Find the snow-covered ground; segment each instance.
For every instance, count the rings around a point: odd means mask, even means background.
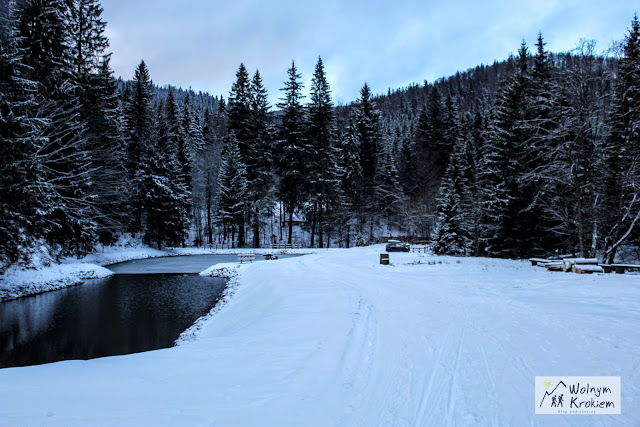
[[[193,339],[171,349],[84,361],[68,361],[32,367],[0,369],[0,425],[83,425],[106,424],[149,425],[360,425],[640,425],[640,275],[551,273],[522,261],[441,257],[409,253],[392,253],[389,267],[378,264],[383,245],[365,248],[325,250],[303,257],[255,263],[241,267],[226,304],[199,323]],[[534,415],[534,376],[621,376],[622,415]]]

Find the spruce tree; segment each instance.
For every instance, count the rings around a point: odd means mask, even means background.
[[[519,125],[525,108],[525,92],[529,78],[527,62],[529,57],[528,50],[523,43],[520,49],[514,71],[507,77],[496,96],[487,133],[487,140],[483,158],[481,175],[482,185],[483,212],[485,228],[483,233],[487,252],[492,255],[503,257],[514,257],[531,252],[531,248],[520,231],[522,227],[520,214],[524,200],[519,192],[520,179],[523,168],[521,161],[523,142],[526,138]]]
[[[334,202],[338,200],[339,180],[339,171],[337,167],[337,151],[335,147],[335,127],[332,101],[330,88],[326,76],[322,59],[318,58],[311,84],[310,98],[311,102],[308,107],[309,121],[308,133],[310,153],[312,161],[309,167],[309,190],[312,206],[312,226],[311,245],[314,245],[315,230],[318,229],[319,247],[324,247],[324,232],[327,227],[326,217],[335,207]]]
[[[238,143],[244,163],[250,155],[248,148],[251,137],[250,121],[251,111],[251,84],[248,72],[243,63],[241,63],[236,74],[236,80],[233,84],[228,99],[227,111],[228,121],[228,127],[229,131],[234,133]]]
[[[179,108],[171,90],[166,101],[158,105],[156,121],[157,126],[151,141],[146,147],[147,153],[142,157],[146,163],[144,169],[145,173],[141,178],[144,197],[144,209],[146,220],[144,225],[145,239],[149,244],[154,243],[159,249],[165,245],[176,246],[184,244],[186,231],[188,227],[190,194],[182,175],[182,166],[180,162],[181,133],[180,125]]]
[[[90,84],[87,80],[102,64],[106,55],[109,43],[105,33],[106,22],[101,17],[103,10],[98,0],[65,0],[67,7],[66,19],[69,37],[69,43],[74,71],[77,76],[82,89],[87,89]]]
[[[82,107],[77,97],[78,85],[72,62],[71,48],[68,43],[68,29],[66,25],[66,5],[60,1],[31,0],[23,4],[20,14],[19,34],[24,61],[29,67],[29,78],[38,82],[38,101],[41,106],[41,114],[50,120],[43,132],[46,142],[38,153],[42,163],[50,191],[49,209],[45,217],[47,242],[60,249],[57,255],[83,255],[91,251],[96,238],[95,203],[91,178],[91,155],[88,144],[86,125],[81,116]]]
[[[386,218],[387,226],[388,230],[391,231],[391,225],[398,216],[398,213],[402,211],[403,205],[403,200],[396,165],[395,154],[393,148],[393,136],[388,134],[380,142],[380,153],[377,160],[374,193],[378,213]]]
[[[44,181],[44,175],[37,154],[43,142],[38,136],[48,121],[37,118],[38,105],[36,99],[37,84],[26,78],[26,67],[22,61],[18,41],[15,1],[2,1],[0,9],[0,95],[0,175],[0,272],[4,271],[7,266],[18,261],[29,264],[28,251],[34,240],[41,236],[42,212],[46,212],[46,194],[48,190]]]
[[[289,78],[284,82],[283,97],[278,105],[282,111],[281,120],[277,129],[277,140],[276,169],[280,178],[278,189],[278,194],[288,214],[288,243],[292,244],[293,224],[293,215],[295,210],[302,207],[305,197],[309,152],[305,136],[306,118],[305,110],[301,103],[303,97],[301,93],[303,86],[300,80],[301,77],[293,61],[291,67],[287,72]]]
[[[561,121],[558,97],[560,91],[555,82],[549,53],[545,49],[545,43],[540,32],[536,44],[536,52],[533,58],[533,68],[527,71],[528,78],[525,85],[522,116],[518,125],[519,133],[524,140],[521,146],[522,154],[520,162],[521,168],[521,179],[519,185],[519,193],[522,200],[520,215],[520,232],[529,247],[529,253],[543,254],[559,247],[559,241],[548,231],[554,227],[554,220],[545,215],[543,201],[552,193],[547,193],[540,179],[540,171],[555,160],[549,157],[560,143],[558,136]]]
[[[125,100],[124,111],[124,119],[126,154],[125,166],[128,177],[128,187],[127,191],[129,202],[126,210],[130,212],[128,230],[134,232],[142,232],[143,200],[142,182],[147,172],[144,167],[149,161],[144,157],[150,152],[149,148],[152,144],[153,122],[153,116],[151,108],[151,103],[154,92],[153,86],[146,63],[142,60],[136,69],[131,85],[129,97]]]
[[[610,118],[612,125],[606,151],[606,159],[608,172],[606,177],[605,200],[606,223],[605,262],[613,263],[619,246],[633,234],[640,221],[640,192],[638,188],[640,177],[637,166],[640,161],[640,22],[636,14],[624,42],[624,56],[620,60],[615,95]]]
[[[340,148],[341,184],[340,190],[344,198],[344,202],[341,212],[342,223],[346,229],[344,233],[345,237],[345,244],[347,248],[351,246],[352,229],[355,229],[356,233],[355,239],[357,244],[364,243],[361,234],[361,228],[357,228],[364,222],[363,215],[364,215],[363,196],[362,190],[364,183],[361,163],[360,158],[360,144],[357,133],[356,126],[350,117],[346,132],[342,139]]]
[[[360,153],[360,158],[362,173],[362,182],[363,206],[367,217],[366,220],[369,224],[369,241],[373,241],[373,231],[375,218],[375,198],[374,194],[376,170],[380,136],[379,131],[379,120],[372,98],[372,93],[366,82],[360,92],[360,97],[356,105],[354,124],[356,128],[359,141]],[[360,232],[364,224],[359,224]]]
[[[225,231],[225,237],[228,229],[230,229],[232,242],[235,243],[235,234],[238,229],[244,226],[246,209],[248,184],[246,176],[246,169],[242,161],[239,148],[234,136],[232,134],[226,143],[221,166],[219,171],[218,220],[223,226]],[[238,244],[242,246],[243,242],[239,240]]]
[[[249,184],[248,195],[249,199],[253,234],[253,247],[260,247],[260,232],[263,215],[273,207],[273,189],[274,183],[273,176],[272,127],[269,112],[268,94],[264,87],[260,73],[257,69],[250,83],[250,110],[249,127],[251,139],[247,145],[248,155],[246,161],[247,177]]]
[[[467,253],[468,244],[461,229],[462,223],[461,213],[463,209],[462,204],[462,175],[459,165],[458,153],[453,153],[449,165],[445,173],[440,190],[437,223],[434,235],[434,242],[433,251],[437,254],[463,255]]]
[[[91,177],[93,193],[96,199],[95,208],[100,241],[104,243],[111,243],[118,232],[124,231],[126,219],[122,208],[127,202],[127,172],[125,168],[125,159],[126,153],[124,145],[123,124],[123,110],[118,91],[117,84],[109,64],[110,56],[106,54],[95,72],[86,76],[86,82],[81,99],[83,103],[82,114],[86,125],[87,143],[87,148],[91,156]]]

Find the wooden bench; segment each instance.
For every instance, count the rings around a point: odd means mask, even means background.
[[[419,247],[421,246],[412,246],[411,248],[412,252],[416,252],[416,250],[419,254],[422,251],[424,253],[428,252],[427,251],[427,246]]]
[[[389,254],[387,253],[383,254],[380,254],[380,264],[383,265],[389,265]]]
[[[242,265],[243,261],[249,261],[251,264],[254,259],[254,255],[252,254],[238,254],[238,259]]]
[[[600,264],[605,273],[610,273],[613,271],[618,274],[624,274],[626,270],[640,270],[640,265],[630,264]]]
[[[599,264],[599,265],[603,270],[604,273],[611,273],[613,270],[613,268],[611,264]]]

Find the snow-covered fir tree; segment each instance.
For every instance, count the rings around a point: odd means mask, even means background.
[[[36,101],[37,84],[26,77],[27,69],[23,61],[17,38],[17,9],[14,1],[2,1],[0,5],[0,91],[0,172],[0,273],[4,271],[10,264],[17,262],[29,263],[28,251],[36,238],[41,237],[42,213],[46,211],[46,196],[48,189],[44,180],[44,173],[37,154],[44,142],[39,136],[47,121],[37,117],[38,105]]]
[[[310,103],[308,107],[309,123],[308,133],[310,156],[309,172],[308,176],[309,186],[311,226],[311,238],[310,243],[313,247],[317,229],[318,247],[324,247],[324,234],[329,231],[331,222],[326,220],[335,212],[340,198],[338,156],[336,148],[335,128],[333,106],[329,84],[327,80],[322,59],[318,58],[311,84],[310,97]]]
[[[287,70],[288,79],[284,82],[283,95],[278,106],[282,111],[280,122],[277,128],[277,135],[275,163],[277,172],[280,178],[280,182],[278,186],[278,195],[285,208],[288,219],[288,243],[292,243],[293,227],[293,216],[295,211],[303,206],[307,189],[307,174],[309,162],[309,151],[306,135],[306,113],[302,103],[303,96],[301,92],[303,87],[300,74],[293,61],[291,67]]]
[[[154,91],[148,68],[143,60],[136,69],[127,98],[124,104],[124,113],[126,156],[125,165],[128,176],[128,203],[125,209],[129,214],[128,230],[134,232],[142,232],[143,200],[144,195],[142,185],[143,178],[148,172],[144,168],[149,162],[145,157],[149,150],[149,146],[153,144],[152,137],[154,129],[154,123],[151,103]]]
[[[218,216],[218,221],[223,225],[225,241],[230,234],[232,244],[240,246],[244,245],[243,229],[245,222],[245,218],[247,207],[247,200],[248,182],[246,176],[246,169],[242,161],[240,150],[234,136],[232,134],[226,142],[221,167],[219,171]],[[236,233],[238,233],[238,240],[236,241]]]

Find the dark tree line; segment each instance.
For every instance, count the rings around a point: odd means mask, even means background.
[[[640,79],[640,26],[635,16],[619,58],[597,56],[594,51],[594,43],[585,41],[570,55],[553,56],[546,51],[543,39],[540,34],[533,55],[523,43],[516,57],[509,60],[509,72],[502,81],[489,108],[467,115],[465,129],[455,142],[439,194],[438,223],[435,234],[436,250],[443,253],[523,257],[560,251],[587,257],[603,254],[605,261],[612,262],[621,244],[638,245],[640,206],[638,202],[640,123]]]
[[[638,242],[640,213],[637,166],[639,162],[640,47],[638,21],[635,17],[619,54],[598,55],[592,42],[583,42],[573,53],[547,53],[541,34],[532,54],[523,43],[517,56],[433,82],[375,96],[365,82],[357,102],[335,108],[322,59],[318,59],[306,100],[301,73],[293,62],[284,80],[279,103],[272,109],[259,70],[251,76],[241,63],[227,100],[170,87],[156,88],[143,60],[130,82],[114,79],[98,0],[0,0],[0,184],[0,264],[30,263],[38,248],[45,248],[53,256],[81,256],[127,232],[156,247],[213,244],[260,247],[277,241],[315,246],[367,244],[387,235],[433,239],[438,253],[519,257],[561,250],[588,256],[603,253],[612,260],[621,244]]]

